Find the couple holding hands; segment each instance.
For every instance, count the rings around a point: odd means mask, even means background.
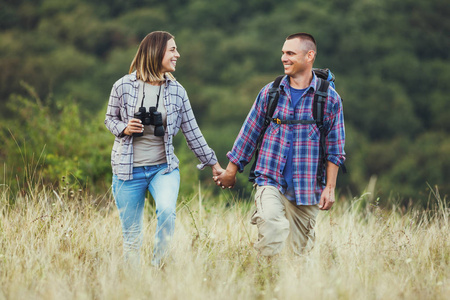
[[[214,181],[222,188],[234,187],[237,172],[242,172],[254,154],[257,140],[264,124],[269,90],[273,83],[267,84],[259,93],[241,129],[231,150],[226,154],[229,161],[226,170],[221,167],[213,150],[209,147],[198,126],[186,91],[171,73],[175,71],[177,61],[180,57],[173,34],[162,31],[156,31],[149,34],[143,39],[131,64],[129,73],[116,81],[112,88],[106,114],[105,125],[115,137],[111,158],[113,175],[112,190],[122,226],[125,260],[132,265],[138,265],[143,237],[142,225],[145,194],[148,189],[156,203],[157,225],[153,252],[152,265],[161,267],[169,253],[170,243],[175,229],[176,207],[180,182],[179,161],[174,152],[173,138],[181,128],[188,145],[200,162],[196,168],[211,167]],[[272,256],[278,254],[287,243],[297,255],[313,248],[315,238],[314,225],[319,210],[328,210],[334,203],[334,193],[338,169],[345,159],[344,145],[345,139],[343,112],[340,96],[330,86],[326,100],[324,114],[326,156],[327,162],[325,166],[326,184],[317,181],[316,174],[319,162],[319,132],[315,124],[284,124],[270,123],[263,139],[255,170],[255,198],[256,210],[250,221],[258,227],[258,240],[254,246],[262,256]],[[287,37],[281,51],[285,75],[279,86],[280,95],[275,114],[284,119],[312,119],[312,104],[318,80],[312,69],[317,51],[315,39],[308,33],[297,33]]]

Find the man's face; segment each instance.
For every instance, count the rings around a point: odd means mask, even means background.
[[[175,71],[177,59],[181,56],[180,55],[177,50],[176,44],[174,39],[170,39],[167,43],[166,49],[162,62],[162,73]]]
[[[282,55],[281,60],[284,66],[285,74],[289,76],[294,77],[298,74],[303,72],[308,66],[308,58],[310,54],[308,56],[308,51],[302,47],[301,39],[295,38],[294,39],[286,40],[283,46],[282,51]]]

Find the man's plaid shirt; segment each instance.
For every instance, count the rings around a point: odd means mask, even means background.
[[[166,82],[163,94],[164,103],[167,113],[167,125],[165,131],[164,141],[166,154],[166,158],[168,166],[164,173],[170,172],[178,167],[179,160],[174,153],[173,138],[181,128],[189,147],[201,162],[196,168],[202,169],[207,165],[213,165],[217,162],[217,158],[213,150],[209,147],[200,130],[195,119],[186,91],[177,81],[171,79],[166,76]],[[113,85],[106,114],[105,124],[108,129],[115,135],[115,139],[111,155],[111,161],[113,173],[117,175],[120,180],[131,180],[133,169],[133,146],[132,148],[133,137],[122,134],[129,120],[134,117],[135,108],[137,104],[138,91],[139,85],[136,76],[136,71],[121,78]]]
[[[296,205],[314,205],[319,203],[323,186],[317,183],[316,173],[319,161],[320,134],[316,124],[278,124],[271,122],[263,138],[255,171],[256,178],[255,183],[260,186],[269,185],[277,187],[280,192],[284,194],[287,186],[283,173],[290,146],[294,147],[293,156],[293,177]],[[228,159],[239,167],[241,173],[245,165],[249,163],[255,151],[256,143],[264,122],[268,99],[268,92],[273,82],[267,85],[261,90],[248,115],[243,125],[231,151],[227,153]],[[340,97],[331,86],[328,90],[328,98],[325,105],[324,124],[327,130],[326,143],[327,160],[339,166],[345,161],[344,145],[345,139],[343,109]],[[291,97],[288,76],[284,77],[280,84],[280,95],[278,105],[274,113],[274,117],[284,120],[292,120],[296,118],[306,120],[313,120],[313,101],[318,79],[315,74],[310,85],[302,96],[298,106],[294,109],[289,105]],[[289,139],[293,137],[293,146],[289,144]]]

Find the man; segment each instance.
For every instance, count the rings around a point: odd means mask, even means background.
[[[263,138],[255,170],[257,189],[255,195],[256,211],[252,217],[252,224],[257,225],[259,234],[255,247],[262,256],[272,256],[279,253],[288,239],[293,251],[298,254],[311,250],[315,240],[314,228],[318,210],[329,210],[335,201],[335,188],[338,169],[345,159],[344,145],[345,135],[342,103],[340,97],[330,85],[324,112],[324,125],[326,129],[325,143],[326,147],[326,186],[316,178],[319,163],[320,132],[315,124],[277,124],[271,121]],[[283,120],[313,120],[313,104],[314,94],[318,86],[318,79],[312,70],[317,51],[315,39],[308,33],[297,33],[287,37],[282,49],[282,61],[286,75],[280,83],[280,97],[273,117]],[[236,171],[242,172],[245,165],[249,163],[255,151],[256,141],[263,126],[268,99],[268,92],[273,83],[269,83],[260,92],[249,113],[231,151],[226,154],[230,161],[226,170],[220,176],[214,176],[217,186],[234,187]]]

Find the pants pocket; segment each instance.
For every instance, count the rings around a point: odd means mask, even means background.
[[[310,218],[308,221],[306,235],[311,238],[314,239],[315,237],[315,229],[314,231],[315,225],[315,219]]]
[[[250,223],[253,225],[255,225],[263,223],[264,221],[262,217],[262,214],[263,210],[261,198],[264,192],[265,188],[260,188],[262,187],[258,188],[255,194],[255,210],[253,214],[252,215]]]
[[[257,214],[257,210],[255,210],[251,217],[250,223],[253,225],[257,225],[257,221],[259,217]]]

